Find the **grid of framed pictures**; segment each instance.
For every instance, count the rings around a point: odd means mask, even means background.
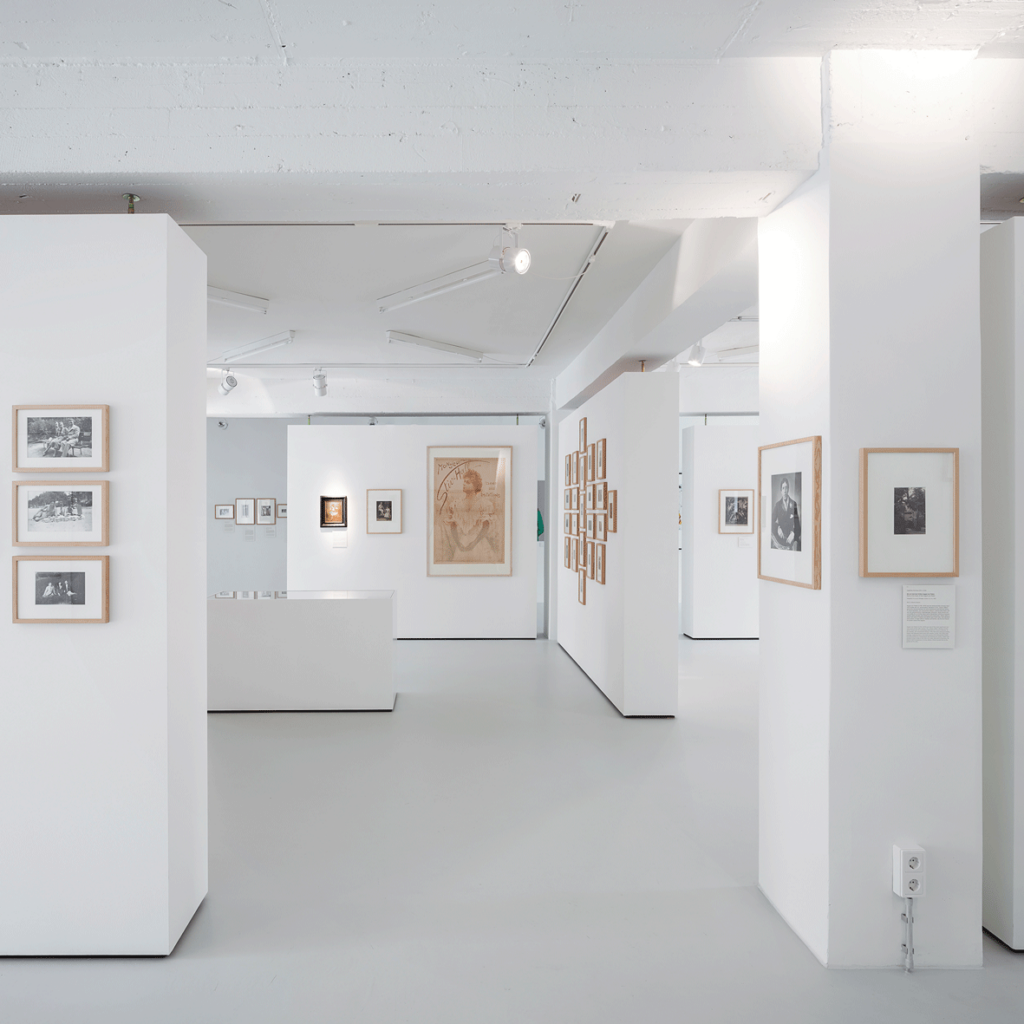
[[[578,423],[578,448],[564,456],[563,475],[563,527],[564,537],[563,564],[565,568],[578,574],[578,598],[581,604],[586,604],[586,579],[605,584],[608,534],[617,532],[617,491],[609,488],[607,477],[607,440],[603,438],[588,441],[587,417],[581,417]]]
[[[13,623],[105,623],[109,621],[109,555],[50,554],[14,555],[12,563]],[[109,471],[109,405],[22,405],[12,407],[12,463],[14,473],[101,473]],[[16,547],[104,547],[109,545],[110,483],[105,480],[15,480],[12,484],[12,544]]]

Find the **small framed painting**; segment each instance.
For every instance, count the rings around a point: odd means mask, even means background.
[[[602,481],[594,484],[594,510],[607,511],[607,498],[608,490],[606,481]]]
[[[587,564],[586,562],[587,575],[589,579],[595,579],[595,546],[593,541],[587,543]]]
[[[752,534],[754,530],[754,517],[753,513],[754,491],[741,489],[720,489],[718,501],[719,507],[719,522],[718,533],[723,534]]]
[[[586,605],[586,585],[587,575],[585,569],[580,569],[577,574],[578,580],[578,602],[582,605]]]
[[[606,439],[601,439],[596,442],[596,475],[597,479],[605,479],[607,475],[606,466]]]
[[[32,556],[13,557],[13,623],[105,623],[109,621],[109,556]]]
[[[367,489],[367,507],[366,532],[372,534],[398,534],[402,532],[402,489]]]
[[[571,540],[570,563],[571,571],[578,572],[579,566],[579,543],[578,538],[574,537]]]
[[[866,448],[860,451],[860,577],[890,577],[959,576],[959,448]]]
[[[587,450],[587,478],[591,481],[596,480],[596,444],[590,444]]]
[[[347,527],[347,496],[326,496],[320,495],[320,528],[342,528]]]
[[[586,535],[588,540],[592,541],[595,539],[596,531],[596,513],[592,512],[588,512],[586,516]]]
[[[605,579],[606,544],[598,543],[595,547],[595,557],[596,561],[595,568],[595,582],[604,585]]]
[[[565,568],[571,568],[571,538],[567,536],[563,540],[563,563]]]
[[[603,542],[607,540],[607,515],[604,513],[595,513],[595,540]]]
[[[580,453],[585,453],[587,449],[587,417],[582,417],[579,422],[579,449]]]
[[[276,525],[276,500],[269,498],[256,499],[256,505],[257,525]]]
[[[247,498],[238,498],[235,503],[235,521],[236,525],[255,525],[256,506],[255,499]]]
[[[607,529],[609,533],[613,533],[617,532],[617,511],[618,507],[617,490],[609,490],[607,493]]]
[[[232,504],[215,504],[214,509],[214,516],[215,520],[233,520],[235,516],[235,506]]]
[[[107,546],[109,517],[108,481],[78,482],[59,481],[23,482],[13,483],[13,545],[18,546],[58,545],[63,546]]]
[[[279,503],[277,506],[277,517],[279,520],[287,517],[287,504],[283,504]]]
[[[820,520],[821,498],[821,436],[814,436],[758,447],[759,530],[758,535],[758,578],[817,590],[821,588],[821,541]]]
[[[109,470],[109,405],[29,406],[13,406],[13,464],[15,472],[105,472]]]

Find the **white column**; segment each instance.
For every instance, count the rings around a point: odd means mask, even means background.
[[[917,843],[929,852],[929,893],[918,905],[915,944],[921,966],[969,966],[981,963],[981,469],[978,262],[978,156],[970,116],[970,55],[952,52],[832,51],[825,70],[826,144],[821,171],[761,226],[761,444],[819,434],[823,437],[822,590],[814,591],[761,582],[761,887],[822,963],[838,966],[885,966],[901,961],[901,903],[891,892],[891,845]],[[859,447],[960,447],[960,576],[957,583],[957,649],[905,652],[900,639],[901,579],[861,579],[858,574],[858,451]]]
[[[169,954],[207,891],[205,500],[205,256],[167,216],[0,217],[0,353],[0,411],[17,404],[105,404],[110,406],[110,472],[64,476],[110,480],[110,545],[105,548],[10,548],[8,553],[107,554],[110,560],[110,622],[103,624],[13,624],[9,612],[0,619],[3,666],[0,694],[0,952],[4,955]],[[11,538],[10,504],[0,502],[0,534]]]

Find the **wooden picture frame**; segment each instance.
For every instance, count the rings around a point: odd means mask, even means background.
[[[959,448],[861,448],[859,454],[860,505],[859,510],[859,576],[864,577],[957,577],[959,573]]]
[[[581,417],[578,427],[579,435],[579,444],[578,451],[581,453],[585,453],[587,448],[587,417]]]
[[[563,539],[563,563],[565,568],[569,569],[571,566],[571,539],[567,534]]]
[[[595,579],[595,554],[594,550],[595,546],[593,540],[587,543],[587,575],[589,579]]]
[[[579,541],[577,537],[571,537],[570,556],[570,567],[573,572],[578,572],[579,564]]]
[[[617,490],[609,489],[607,493],[607,505],[608,523],[607,525],[608,533],[617,533],[617,513],[618,507]]]
[[[109,472],[109,405],[71,404],[67,405],[13,405],[12,442],[12,459],[14,473]]]
[[[608,490],[606,481],[599,481],[593,485],[594,489],[594,509],[597,511],[607,511],[607,500]]]
[[[720,489],[718,493],[718,534],[753,534],[755,530],[754,524],[755,516],[754,512],[755,494],[754,489]]]
[[[577,454],[578,466],[578,482],[579,486],[585,486],[587,483],[587,459],[586,452],[581,452]]]
[[[236,498],[235,505],[235,525],[255,525],[256,519],[256,503],[254,498]]]
[[[570,491],[571,500],[570,509],[577,512],[579,508],[579,488],[572,488]]]
[[[564,533],[569,534],[575,532],[572,527],[572,513],[567,512],[563,514],[563,529]]]
[[[588,540],[592,542],[595,538],[596,526],[596,513],[591,511],[586,514],[586,535]]]
[[[600,480],[605,479],[607,475],[606,456],[606,439],[602,438],[596,442],[596,478]]]
[[[602,542],[607,541],[607,514],[600,512],[594,512],[595,522],[595,535],[594,540]]]
[[[586,511],[589,512],[594,510],[596,505],[596,484],[589,484],[586,489]]]
[[[587,449],[587,470],[588,480],[592,481],[596,480],[596,444],[590,444]]]
[[[566,488],[563,493],[563,510],[570,510],[572,502],[572,488]]]
[[[587,576],[585,568],[580,568],[577,573],[578,581],[578,603],[585,606],[586,604],[586,586]]]
[[[606,544],[598,542],[595,546],[595,556],[596,560],[595,569],[595,581],[601,585],[605,585],[606,549]]]
[[[235,504],[214,504],[214,519],[219,521],[234,520],[235,516]]]
[[[572,468],[571,466],[572,454],[566,454],[564,461],[564,485],[567,489],[572,486]]]
[[[822,450],[820,434],[758,447],[758,578],[774,582],[817,590],[821,588],[821,482]]]
[[[12,545],[19,547],[57,546],[62,547],[109,546],[109,481],[52,481],[20,480],[12,483]]]
[[[321,529],[334,529],[347,528],[347,496],[335,496],[321,495],[319,501],[319,524]]]
[[[19,555],[12,558],[12,610],[14,624],[72,623],[79,624],[109,623],[109,555]],[[36,608],[47,610],[31,614]],[[48,609],[60,609],[52,614]]]
[[[403,491],[398,487],[388,489],[366,489],[366,533],[377,535],[394,535],[403,533]]]
[[[570,460],[571,480],[571,486],[578,487],[580,482],[579,477],[579,461],[577,452],[572,452],[566,457]]]
[[[276,507],[276,499],[270,498],[256,498],[256,525],[260,525],[269,526],[276,525],[277,518]]]

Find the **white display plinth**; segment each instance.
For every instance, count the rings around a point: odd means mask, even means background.
[[[274,710],[393,710],[395,699],[393,668],[394,620],[394,591],[295,591],[267,600],[211,598],[208,603],[208,706],[211,711]]]

